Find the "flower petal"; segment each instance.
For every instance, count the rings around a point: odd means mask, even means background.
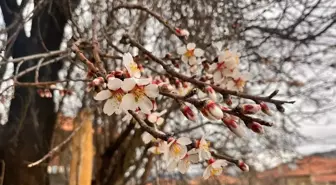
[[[111,97],[112,95],[110,91],[111,90],[103,90],[101,91],[97,94],[96,95],[94,98],[96,100],[105,100]]]
[[[184,160],[180,160],[178,163],[178,170],[183,174],[184,174],[188,171],[190,164],[189,160],[187,159],[182,159]]]
[[[195,56],[193,56],[189,57],[189,61],[188,59],[189,65],[193,65],[197,64],[197,60]]]
[[[164,118],[160,117],[159,117],[156,122],[157,125],[162,125],[164,122]]]
[[[204,55],[204,51],[202,49],[198,48],[197,47],[194,51],[194,55],[197,57],[200,57]]]
[[[152,123],[156,123],[158,119],[158,117],[154,114],[149,114],[147,120],[148,118],[148,121]]]
[[[147,132],[144,132],[141,137],[142,137],[143,142],[146,144],[150,143],[154,138],[152,135]]]
[[[243,136],[244,138],[245,133],[241,126],[237,124],[237,127],[236,128],[229,126],[228,127],[235,135],[242,138]]]
[[[201,156],[202,159],[207,160],[211,158],[211,153],[209,151],[205,150],[201,150],[200,152]]]
[[[133,59],[132,55],[129,53],[125,53],[123,56],[123,63],[126,68],[127,68],[127,65],[128,67],[130,63],[134,62]]]
[[[187,63],[188,63],[189,58],[187,56],[183,55],[181,58],[182,62]]]
[[[135,79],[136,84],[140,86],[144,85],[148,85],[152,80],[151,78],[143,78],[139,79]]]
[[[173,159],[172,158],[170,162],[169,160],[167,167],[167,171],[171,172],[174,171],[178,164],[178,161]]]
[[[139,98],[138,101],[138,105],[142,112],[146,114],[150,114],[152,109],[153,109],[153,104],[151,100],[146,96],[143,96]]]
[[[198,153],[193,153],[195,154],[189,154],[189,160],[193,163],[198,163],[200,159],[199,158]]]
[[[181,46],[183,47],[179,47],[177,48],[177,52],[180,56],[181,55],[185,54],[187,50],[185,46]]]
[[[162,150],[161,152],[157,146],[154,146],[148,149],[151,153],[156,154],[157,154],[157,155],[162,153]]]
[[[129,94],[124,95],[121,102],[120,107],[124,110],[126,111],[131,110],[136,110],[137,106],[136,102],[135,101],[135,97],[134,95],[129,93]]]
[[[119,104],[118,100],[114,99],[116,98],[110,98],[112,99],[108,99],[105,103],[103,108],[103,112],[108,115],[111,116],[118,108],[119,110]]]
[[[187,49],[190,50],[191,50],[195,49],[196,45],[195,43],[188,43],[187,45]]]
[[[221,168],[227,165],[227,162],[225,160],[219,159],[217,160],[213,163],[212,164],[213,168],[217,168],[221,167]]]
[[[180,137],[179,140],[178,138],[176,142],[182,145],[187,145],[192,143],[191,139],[187,137]]]
[[[208,179],[210,177],[210,173],[211,167],[210,164],[205,170],[203,173],[203,177],[204,179]]]
[[[215,84],[218,84],[221,80],[222,82],[223,77],[220,71],[217,70],[217,72],[216,70],[213,76],[213,80]]]
[[[126,78],[125,80],[124,78],[123,84],[122,82],[121,89],[125,92],[127,92],[131,90],[135,87],[136,83],[136,80],[133,78]]]
[[[108,79],[108,83],[107,85],[110,90],[116,90],[120,88],[122,84],[122,80],[121,80],[117,78],[110,78]]]
[[[154,84],[150,84],[146,86],[145,86],[144,90],[146,95],[151,98],[156,98],[159,94],[159,90],[158,85]]]

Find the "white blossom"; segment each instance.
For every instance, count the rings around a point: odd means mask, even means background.
[[[99,94],[98,92],[94,98],[94,99],[100,101],[107,100],[104,105],[103,110],[104,113],[110,116],[111,115],[115,113],[119,115],[122,111],[121,107],[120,107],[122,99],[125,94],[123,90],[121,88],[123,81],[117,78],[110,78],[108,79],[108,83],[107,85],[108,89],[100,91]]]
[[[209,164],[205,170],[203,174],[203,178],[206,179],[207,179],[212,176],[217,176],[222,174],[223,168],[225,165],[226,167],[226,161],[224,160],[216,160],[216,161],[212,159],[210,159],[209,162]]]
[[[194,43],[188,43],[187,46],[184,46],[177,48],[177,52],[179,55],[183,55],[181,56],[181,60],[185,63],[188,63],[190,65],[197,65],[199,63],[197,59],[197,57],[199,57],[203,56],[204,52],[202,49],[198,48],[196,48],[196,44]]]

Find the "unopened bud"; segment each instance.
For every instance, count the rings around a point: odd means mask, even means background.
[[[263,129],[262,125],[257,122],[253,122],[255,121],[251,122],[247,124],[248,128],[249,128],[254,132],[259,134],[263,134],[264,133],[264,129]]]
[[[272,116],[272,112],[270,110],[268,106],[265,102],[261,102],[260,105],[262,112],[263,112],[268,115],[271,116]]]
[[[106,79],[109,80],[109,78],[114,78],[114,74],[113,73],[109,73],[111,74],[106,75]]]
[[[185,29],[175,28],[175,30],[178,36],[183,36],[187,37],[191,34]]]
[[[238,118],[235,116],[230,115],[226,115],[222,120],[223,122],[230,130],[232,132],[237,136],[240,137],[244,137],[245,133],[243,129],[242,129],[238,123]]]
[[[249,166],[241,160],[238,161],[238,166],[241,170],[245,172],[249,171]]]
[[[231,106],[232,104],[232,100],[231,96],[227,95],[224,97],[224,101],[227,105]]]
[[[104,81],[103,77],[99,77],[95,78],[92,82],[94,86],[98,86],[104,83]]]
[[[196,116],[190,107],[184,104],[182,104],[180,108],[181,111],[185,117],[189,120],[194,121],[196,120]]]
[[[40,97],[44,98],[45,97],[45,93],[43,89],[38,89],[37,92],[38,93]]]
[[[201,110],[202,114],[206,117],[211,120],[217,120],[222,119],[224,115],[221,109],[215,102],[211,100],[207,100]]]
[[[160,88],[164,91],[170,92],[174,89],[172,85],[170,84],[165,83],[161,85],[160,84]]]
[[[209,165],[215,162],[215,159],[214,158],[210,158],[208,161],[208,163]]]
[[[55,84],[53,84],[48,87],[51,89],[56,89],[57,88]]]
[[[60,96],[64,96],[65,94],[65,90],[59,90],[59,92]]]
[[[260,105],[256,104],[244,104],[240,106],[240,112],[243,114],[254,114],[260,111],[261,109]]]
[[[52,94],[49,89],[45,89],[44,92],[46,98],[51,98],[52,96]]]
[[[213,101],[217,101],[217,97],[216,93],[212,87],[211,86],[207,86],[206,88],[205,86],[205,91],[211,100],[212,99]]]

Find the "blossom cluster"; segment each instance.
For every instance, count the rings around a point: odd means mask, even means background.
[[[207,179],[212,176],[220,175],[222,173],[223,169],[227,164],[225,160],[220,159],[216,160],[211,156],[210,147],[210,143],[205,140],[204,135],[201,139],[194,141],[194,148],[188,150],[188,146],[192,146],[192,140],[187,137],[181,137],[177,139],[173,138],[169,138],[167,142],[159,139],[153,139],[155,138],[148,133],[146,131],[142,136],[143,141],[147,144],[150,142],[154,143],[152,147],[148,150],[154,154],[163,154],[163,158],[166,162],[168,171],[172,171],[176,169],[183,174],[187,172],[191,164],[196,164],[203,161],[207,161],[208,165],[203,174],[203,178]],[[240,164],[245,168],[242,170],[247,171],[249,167],[244,163]]]
[[[158,84],[153,84],[151,78],[141,78],[141,71],[137,64],[130,53],[123,54],[123,63],[127,71],[114,71],[105,77],[107,82],[105,85],[105,81],[101,76],[93,80],[94,85],[101,85],[104,89],[99,92],[95,95],[94,99],[101,101],[106,100],[103,108],[103,112],[108,115],[117,114],[121,114],[122,112],[129,113],[126,111],[130,110],[134,111],[138,110],[145,114],[151,114],[151,111],[155,109],[155,99],[159,94]]]
[[[242,92],[249,77],[247,74],[242,74],[239,70],[239,54],[229,50],[222,51],[213,62],[205,61],[210,65],[206,66],[203,61],[205,52],[201,49],[196,47],[196,43],[188,43],[187,45],[178,48],[176,53],[180,55],[180,60],[189,67],[190,72],[195,74],[202,67],[202,76],[198,79],[203,83],[204,81],[207,85],[196,86],[189,82],[184,81],[179,78],[168,75],[155,76],[151,78],[141,78],[142,66],[137,63],[137,58],[132,56],[130,53],[125,53],[122,58],[124,69],[113,71],[104,77],[100,76],[93,79],[89,86],[89,90],[95,88],[96,92],[94,99],[100,101],[105,101],[103,108],[103,112],[109,116],[123,113],[127,115],[122,120],[130,120],[133,116],[127,111],[134,111],[141,120],[149,121],[152,125],[150,125],[157,133],[165,135],[157,128],[166,120],[162,117],[166,112],[165,108],[160,112],[156,111],[157,107],[156,99],[159,95],[161,91],[185,98],[183,100],[176,98],[174,99],[180,104],[180,110],[186,118],[192,121],[196,121],[196,115],[192,106],[199,110],[203,116],[212,121],[222,121],[226,127],[239,137],[243,137],[245,133],[240,124],[240,119],[238,115],[248,115],[263,112],[268,115],[271,115],[270,110],[265,102],[258,102],[255,104],[243,104],[239,105],[235,108],[230,108],[232,101],[229,96],[223,97],[223,101],[227,106],[222,105],[219,97],[215,89],[219,87],[228,90]],[[186,173],[191,164],[199,163],[205,161],[209,164],[203,174],[204,179],[221,174],[226,163],[223,159],[215,160],[212,156],[210,150],[210,144],[206,141],[204,136],[200,139],[193,142],[191,138],[185,137],[164,139],[156,138],[148,132],[144,132],[142,138],[145,144],[151,143],[152,147],[148,150],[154,154],[163,154],[163,158],[166,162],[168,172],[177,168],[181,173]],[[257,133],[264,133],[262,125],[255,121],[249,121],[243,120],[247,128]],[[177,34],[188,37],[189,33],[185,30],[176,29]],[[248,171],[248,166],[241,161],[237,166],[244,171]],[[196,97],[197,103],[193,104],[187,101],[182,101],[192,97]],[[177,69],[176,60],[172,59],[172,63]]]

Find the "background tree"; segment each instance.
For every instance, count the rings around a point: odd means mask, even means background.
[[[280,89],[279,98],[295,97],[299,100],[295,106],[285,107],[288,112],[285,116],[276,114],[272,117],[277,129],[266,129],[265,137],[257,137],[249,133],[249,139],[241,139],[236,137],[227,129],[217,122],[208,122],[200,116],[200,123],[187,122],[178,111],[180,107],[170,99],[163,98],[158,103],[163,107],[169,107],[164,117],[166,123],[161,126],[163,131],[171,131],[178,136],[189,133],[198,137],[207,130],[214,147],[218,152],[226,152],[235,157],[252,161],[256,158],[263,158],[269,154],[287,154],[299,136],[298,123],[314,121],[319,114],[325,115],[327,110],[333,111],[333,84],[335,84],[333,50],[335,43],[334,37],[335,21],[335,2],[328,0],[239,2],[235,1],[182,1],[177,0],[163,1],[136,1],[127,4],[123,1],[95,1],[85,1],[74,11],[79,2],[36,1],[33,12],[27,19],[22,17],[23,8],[29,3],[25,0],[19,5],[13,2],[0,1],[6,27],[2,33],[7,35],[3,44],[6,48],[2,65],[14,62],[14,75],[10,77],[15,88],[14,98],[11,102],[7,124],[1,128],[1,157],[6,162],[5,184],[19,184],[46,183],[46,168],[42,165],[27,169],[27,161],[35,161],[48,152],[56,115],[54,105],[58,111],[73,116],[83,107],[91,107],[95,118],[94,129],[103,128],[103,134],[96,134],[96,167],[94,184],[111,184],[133,182],[146,182],[150,174],[163,174],[159,164],[151,171],[153,164],[158,164],[157,158],[147,152],[149,146],[144,146],[140,139],[143,130],[134,129],[134,124],[126,124],[117,116],[108,116],[102,113],[100,103],[92,100],[92,94],[85,91],[87,76],[87,65],[81,65],[80,51],[95,65],[97,65],[97,50],[104,69],[109,72],[121,66],[120,59],[124,52],[130,51],[139,56],[139,61],[151,75],[162,72],[159,65],[146,59],[145,51],[121,42],[123,34],[127,32],[130,37],[160,58],[169,53],[176,57],[176,48],[184,43],[177,37],[175,28],[185,29],[190,32],[189,40],[195,42],[197,46],[205,50],[205,58],[212,60],[219,51],[227,47],[237,49],[241,54],[242,70],[249,71],[253,76],[243,93],[262,95],[269,95],[276,89]],[[57,96],[57,89],[54,100],[41,98],[36,89],[44,89],[57,81],[56,86],[63,91],[71,90],[73,94],[62,97]],[[48,53],[23,62],[19,59],[6,60],[11,56],[15,58],[59,49],[63,38],[62,50]],[[22,20],[26,21],[32,19],[31,36],[27,37],[24,33]],[[42,66],[46,67],[36,67],[31,72],[16,78],[22,72],[32,66]],[[73,47],[74,43],[78,43],[77,58],[70,54],[70,50],[76,52]],[[234,101],[244,103],[245,99],[237,97]],[[180,61],[168,59],[172,63]],[[37,81],[35,71],[39,73]],[[45,177],[43,183],[40,177]]]

